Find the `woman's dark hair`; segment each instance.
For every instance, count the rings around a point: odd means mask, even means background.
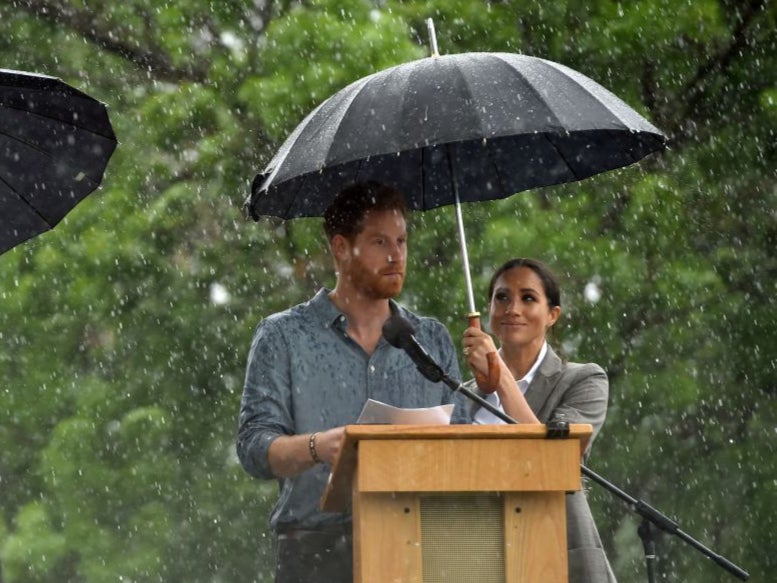
[[[527,258],[515,258],[507,261],[496,270],[490,281],[488,291],[488,301],[490,302],[493,296],[495,284],[498,278],[507,271],[514,268],[523,267],[531,269],[538,276],[542,283],[544,292],[550,307],[561,306],[561,296],[560,287],[556,278],[548,266],[538,260]]]
[[[405,199],[399,191],[385,184],[372,181],[351,184],[338,193],[332,202],[324,212],[324,230],[329,240],[339,234],[351,241],[361,232],[364,226],[364,220],[369,212],[395,210],[406,218],[407,214]]]

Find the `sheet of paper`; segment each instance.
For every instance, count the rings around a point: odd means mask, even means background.
[[[442,405],[428,408],[399,408],[368,398],[357,421],[358,424],[394,424],[417,425],[445,425],[450,424],[450,419],[454,408],[453,404]]]

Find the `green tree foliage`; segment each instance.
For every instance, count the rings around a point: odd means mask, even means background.
[[[272,549],[266,521],[278,488],[249,478],[236,462],[233,445],[245,358],[253,328],[261,317],[302,300],[334,279],[317,220],[247,222],[240,211],[251,182],[296,123],[325,97],[363,75],[428,54],[426,18],[434,17],[441,54],[469,51],[519,52],[562,62],[602,83],[661,127],[670,136],[670,150],[632,167],[569,185],[523,193],[501,202],[464,206],[478,306],[485,309],[484,286],[493,267],[511,256],[538,256],[553,265],[564,283],[563,320],[554,341],[570,359],[600,362],[611,378],[611,408],[590,467],[677,520],[685,531],[750,571],[754,581],[768,581],[775,568],[776,521],[777,259],[777,150],[777,8],[764,0],[523,1],[429,0],[204,1],[8,0],[0,9],[1,66],[56,75],[107,103],[120,142],[100,191],[89,197],[54,230],[0,256],[0,561],[3,581],[271,581]],[[463,330],[466,307],[452,210],[444,208],[413,216],[410,275],[402,301],[445,322],[455,337]],[[594,484],[591,489],[597,519],[617,573],[624,582],[645,577],[637,519],[625,505]],[[673,536],[659,544],[659,573],[668,581],[727,582],[732,577]]]

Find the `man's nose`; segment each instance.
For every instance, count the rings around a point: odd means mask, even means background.
[[[393,244],[389,246],[388,255],[388,261],[392,263],[401,262],[403,261],[405,256],[401,247],[399,244]]]

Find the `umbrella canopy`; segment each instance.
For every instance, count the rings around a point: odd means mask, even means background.
[[[358,80],[324,101],[297,126],[265,169],[256,176],[243,208],[256,220],[265,214],[286,219],[307,216],[320,216],[340,189],[355,181],[375,180],[391,185],[403,193],[410,209],[430,209],[449,204],[455,204],[471,326],[479,326],[479,315],[476,310],[460,203],[499,199],[532,188],[580,180],[602,172],[632,164],[650,153],[665,148],[666,136],[616,96],[583,74],[551,61],[517,54],[480,52],[438,56],[432,21],[428,20],[433,50],[432,57],[396,66]]]
[[[106,165],[118,144],[108,117],[105,105],[56,78],[43,75],[0,69],[0,254],[40,233],[52,228],[77,204],[100,185]]]
[[[288,218],[321,215],[335,194],[345,185],[360,180],[379,180],[403,191],[411,209],[429,209],[457,202],[468,202],[503,198],[524,190],[578,180],[633,163],[666,145],[663,134],[616,96],[591,79],[563,65],[539,58],[514,54],[482,52],[431,57],[390,68],[354,82],[326,100],[299,124],[264,170],[255,179],[244,208],[255,219],[264,215]]]

